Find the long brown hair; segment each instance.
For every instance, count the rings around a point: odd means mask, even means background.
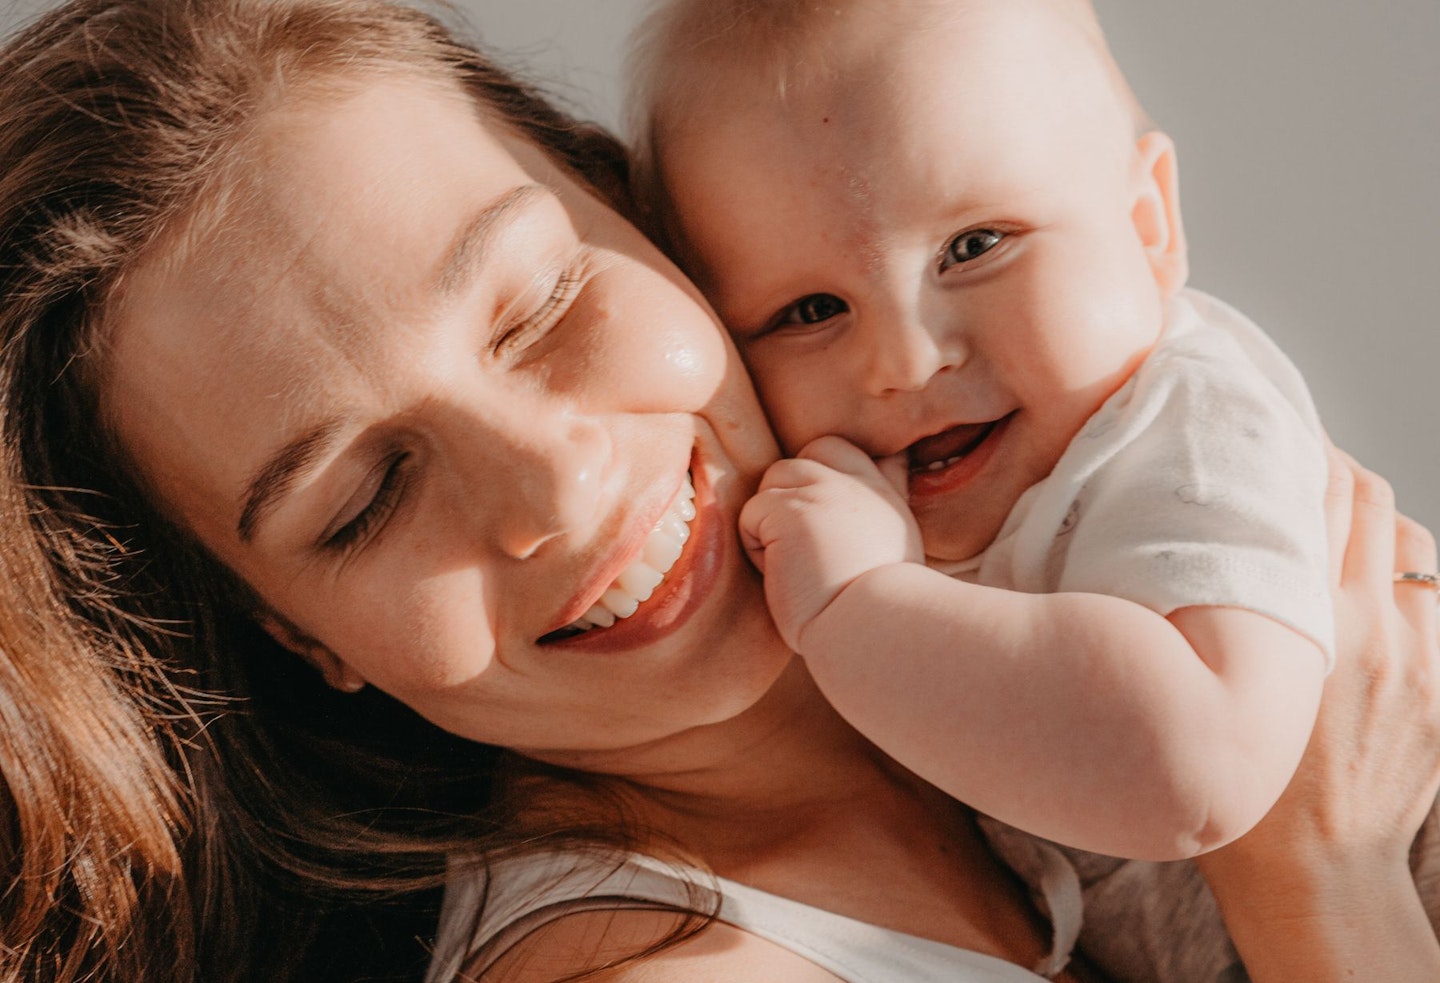
[[[506,754],[444,734],[382,694],[340,695],[253,625],[250,592],[154,508],[102,425],[98,397],[107,310],[137,259],[204,205],[257,115],[297,87],[400,71],[446,78],[597,188],[624,185],[624,153],[611,137],[578,123],[460,42],[432,15],[383,0],[73,0],[35,21],[0,50],[0,780],[0,865],[11,884],[0,897],[0,977],[55,980],[276,980],[296,971],[318,914],[343,908],[358,889],[385,897],[439,882],[443,850],[463,843],[483,852],[515,846],[520,837],[498,788]],[[554,837],[603,837],[604,831],[555,827]]]

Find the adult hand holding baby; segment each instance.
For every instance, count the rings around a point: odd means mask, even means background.
[[[1198,860],[1223,909],[1233,938],[1253,978],[1317,981],[1358,978],[1403,983],[1440,979],[1440,946],[1411,884],[1410,847],[1440,788],[1440,660],[1435,599],[1431,591],[1392,581],[1395,570],[1435,571],[1437,564],[1435,541],[1423,527],[1394,511],[1394,497],[1387,482],[1333,450],[1327,512],[1337,624],[1337,668],[1328,680],[1319,717],[1302,764],[1281,799],[1260,824],[1235,843]],[[1382,941],[1389,956],[1382,965],[1373,961]]]

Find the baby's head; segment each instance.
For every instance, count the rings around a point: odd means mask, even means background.
[[[1148,126],[1108,51],[1088,0],[676,0],[654,14],[638,49],[639,173],[657,220],[736,338],[783,444],[792,454],[817,435],[842,434],[875,457],[908,453],[911,500],[931,557],[962,560],[989,545],[1021,492],[1048,474],[1084,421],[1127,379],[1160,335],[1165,305],[1187,277],[1171,142]]]

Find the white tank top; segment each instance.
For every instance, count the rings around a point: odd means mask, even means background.
[[[490,862],[488,872],[472,863],[452,861],[440,921],[435,953],[425,983],[449,983],[480,947],[490,945],[497,957],[527,934],[556,919],[579,911],[669,907],[711,911],[718,891],[718,920],[782,946],[851,983],[1040,983],[1045,977],[997,958],[877,926],[762,891],[713,875],[634,854],[613,858],[561,852],[534,852]],[[1053,952],[1037,970],[1049,976],[1063,968],[1079,929],[1079,885],[1060,878],[1044,899],[1056,926]]]

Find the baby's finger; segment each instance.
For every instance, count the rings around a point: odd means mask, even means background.
[[[825,479],[834,469],[818,461],[787,458],[776,462],[769,467],[763,476],[757,493],[777,489],[790,489],[801,488]]]
[[[800,460],[814,461],[846,474],[864,478],[874,477],[876,470],[875,462],[863,451],[846,439],[833,435],[827,435],[814,439],[799,450],[795,457]]]
[[[764,516],[768,510],[768,503],[761,501],[757,495],[751,498],[741,509],[737,523],[740,540],[748,557],[757,570],[764,574],[764,561],[765,545],[761,537],[760,529]]]
[[[875,462],[881,474],[902,500],[908,500],[908,479],[909,471],[908,456],[903,452],[882,458]]]

